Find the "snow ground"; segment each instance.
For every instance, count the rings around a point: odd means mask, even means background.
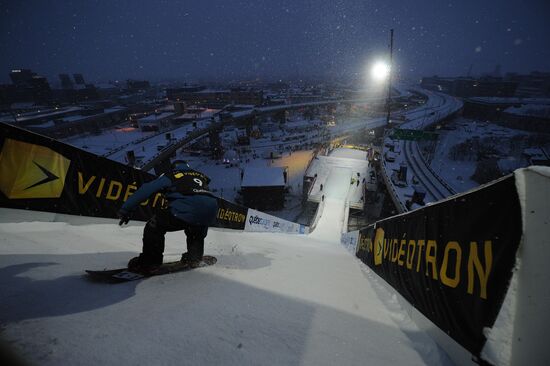
[[[457,160],[453,160],[449,158],[449,153],[452,147],[473,138],[486,138],[495,137],[496,146],[497,150],[504,152],[508,151],[511,139],[517,136],[527,136],[531,133],[508,128],[492,123],[478,121],[461,117],[454,120],[446,125],[456,130],[439,130],[439,137],[433,159],[430,164],[433,170],[450,185],[457,192],[464,192],[480,185],[470,178],[474,173],[477,165],[477,161]],[[508,155],[508,157],[499,159],[498,163],[501,169],[507,173],[519,168],[527,166],[529,162],[520,153],[516,155]]]
[[[325,196],[325,202],[322,215],[317,224],[316,228],[311,235],[314,238],[325,241],[334,242],[339,242],[341,232],[342,234],[345,205],[350,186],[349,182],[352,176],[352,172],[351,168],[335,167],[331,169],[325,182],[325,186],[323,192]]]
[[[226,230],[210,230],[206,242],[206,253],[218,256],[218,263],[212,267],[152,278],[139,282],[112,285],[89,282],[83,275],[83,270],[122,266],[140,250],[142,225],[119,228],[115,223],[78,226],[62,222],[36,222],[0,223],[0,285],[3,299],[0,303],[0,321],[3,339],[9,342],[18,354],[32,365],[98,365],[139,364],[172,365],[176,364],[225,365],[271,364],[276,365],[388,365],[450,364],[448,360],[427,335],[420,331],[396,308],[391,294],[360,261],[352,256],[336,241],[326,238],[259,233],[248,233]],[[168,233],[165,260],[176,260],[183,249],[184,233]],[[325,224],[334,230],[334,221]]]
[[[342,187],[346,186],[346,197],[350,204],[358,207],[362,207],[363,203],[361,199],[363,195],[363,185],[362,180],[368,176],[369,164],[366,158],[366,151],[344,148],[337,148],[332,151],[329,156],[318,156],[312,162],[307,172],[308,177],[317,174],[317,178],[310,192],[309,200],[319,202],[322,196],[328,197],[327,188],[331,185],[328,181],[331,176],[334,169],[347,168],[345,172],[342,169],[342,175],[345,175],[346,182],[341,182]],[[340,190],[342,188],[337,184],[334,189]],[[350,184],[353,177],[355,184]],[[359,179],[359,184],[356,184],[356,179]],[[321,185],[323,185],[323,191],[321,191]]]

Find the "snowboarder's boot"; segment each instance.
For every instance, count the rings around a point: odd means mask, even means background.
[[[181,258],[181,262],[188,264],[190,267],[195,268],[200,267],[201,265],[202,262],[203,264],[202,258],[199,259],[191,257],[188,252],[184,253],[183,253]]]
[[[141,255],[133,258],[128,262],[127,266],[129,271],[146,275],[152,273],[162,265],[162,263],[154,263],[148,260]]]

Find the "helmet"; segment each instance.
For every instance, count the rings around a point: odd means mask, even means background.
[[[172,170],[185,168],[190,169],[190,167],[187,161],[185,160],[176,160],[172,162],[171,165]]]

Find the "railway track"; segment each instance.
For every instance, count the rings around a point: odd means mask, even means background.
[[[418,180],[434,200],[434,201],[438,201],[454,194],[455,192],[447,186],[440,182],[439,177],[435,176],[426,166],[426,164],[420,155],[421,154],[416,143],[409,141],[404,141],[402,146],[406,161],[411,170],[411,172]]]

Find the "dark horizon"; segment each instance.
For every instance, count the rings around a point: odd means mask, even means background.
[[[149,2],[143,1],[122,1],[114,3],[103,1],[61,1],[50,4],[42,1],[2,2],[0,43],[6,51],[0,63],[0,82],[9,83],[9,71],[27,67],[57,85],[60,73],[82,73],[88,82],[105,82],[111,80],[141,79],[155,81],[167,80],[220,82],[234,80],[314,80],[362,78],[367,64],[388,54],[389,29],[395,29],[394,65],[400,78],[412,80],[425,76],[465,76],[470,68],[473,76],[492,72],[500,64],[502,74],[513,72],[525,74],[535,71],[550,72],[550,49],[543,47],[550,32],[550,25],[544,18],[550,11],[550,4],[543,0],[531,0],[526,3],[518,0],[477,2],[467,1],[442,3],[435,0],[395,1],[391,4],[382,0],[317,1],[283,1],[277,4],[262,0],[249,4],[239,1],[228,3],[220,0],[212,0],[194,4],[176,1]]]

